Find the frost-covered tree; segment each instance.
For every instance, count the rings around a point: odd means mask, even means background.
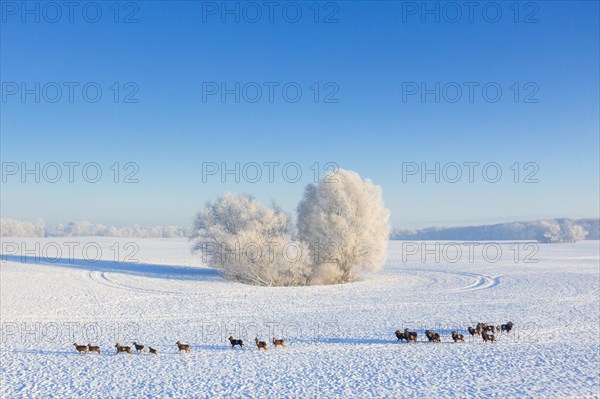
[[[545,221],[540,221],[540,225],[542,229],[544,238],[546,242],[551,243],[556,243],[561,241],[561,228],[559,224],[554,220],[543,220]]]
[[[8,219],[0,219],[0,236],[5,237],[45,237],[45,222],[41,219],[37,219],[33,222],[15,220],[6,218]]]
[[[298,206],[298,239],[310,247],[313,272],[312,279],[315,284],[330,284],[350,281],[358,270],[377,271],[385,261],[386,251],[390,231],[389,220],[390,213],[384,206],[381,187],[375,185],[369,180],[364,180],[355,172],[340,169],[325,176],[317,185],[311,184],[306,187],[303,198]]]
[[[162,233],[164,238],[178,237],[182,236],[181,233],[181,229],[176,226],[170,225],[169,225],[165,227],[164,228]]]
[[[580,225],[569,219],[564,219],[561,224],[561,233],[560,237],[562,242],[574,242],[584,240],[588,234],[584,227]]]
[[[90,221],[76,221],[74,222],[69,222],[65,229],[65,236],[85,236],[92,235],[93,225]]]
[[[303,244],[291,241],[291,229],[289,217],[278,208],[263,206],[250,196],[225,193],[216,202],[207,204],[196,217],[191,238],[193,242],[193,251],[201,253],[208,264],[222,271],[227,278],[237,281],[256,285],[273,286],[305,285],[310,274],[309,264],[307,260],[308,250]]]

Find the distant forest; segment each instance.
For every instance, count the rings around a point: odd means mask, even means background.
[[[549,243],[570,242],[582,240],[600,240],[600,219],[570,219],[562,218],[527,222],[516,222],[479,226],[451,227],[433,227],[415,230],[397,229],[391,233],[391,240],[463,240],[467,241],[522,240],[529,240]]]

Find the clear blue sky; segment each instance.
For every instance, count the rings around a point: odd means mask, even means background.
[[[1,152],[4,179],[1,196],[1,216],[29,220],[40,217],[50,224],[76,220],[115,225],[188,224],[204,203],[227,191],[251,193],[266,204],[274,200],[293,213],[305,185],[314,180],[311,165],[332,162],[381,184],[394,227],[471,224],[556,217],[599,217],[599,7],[596,1],[570,2],[481,3],[471,14],[463,5],[460,16],[445,2],[426,3],[433,13],[421,9],[421,2],[368,2],[279,3],[271,12],[263,3],[227,3],[233,14],[223,14],[222,2],[156,2],[118,3],[80,3],[79,8],[55,10],[41,3],[2,2],[1,34]],[[414,163],[433,169],[436,162],[442,167],[451,162],[495,162],[503,170],[500,182],[490,183],[483,179],[481,166],[475,168],[474,181],[469,183],[466,166],[459,182],[451,183],[455,170],[449,165],[438,184],[430,174],[423,184],[419,175],[401,176]],[[232,174],[223,183],[219,176],[202,177],[203,162],[224,163],[228,168],[253,162],[262,165],[263,177],[257,182],[235,182]],[[74,183],[68,181],[66,162],[99,163],[103,173],[99,183],[87,183],[81,176],[81,167],[75,167]],[[266,162],[297,163],[304,174],[297,183],[284,180],[280,166],[275,168],[274,182],[268,181]],[[138,183],[123,184],[126,162],[136,162]],[[21,167],[34,168],[36,162],[47,169],[37,184],[33,174],[21,178]],[[232,95],[208,94],[209,89],[233,88],[240,83],[240,102]],[[63,176],[57,183],[48,182],[54,175],[50,162],[60,163]],[[421,98],[421,84],[432,90],[439,81],[439,103],[433,93]],[[122,171],[116,184],[111,166],[117,161]],[[266,82],[276,82],[271,103]],[[519,183],[514,183],[514,163],[519,162]],[[303,91],[299,101],[291,102],[297,86]],[[522,182],[531,171],[538,183]],[[94,103],[95,87],[100,87],[103,96]],[[465,82],[474,82],[473,102]],[[494,103],[495,87],[502,89],[502,97]],[[262,97],[254,103],[257,85],[262,88]],[[88,96],[84,97],[82,87],[90,82]],[[69,83],[73,88],[73,101],[69,101]],[[288,83],[288,98],[281,90]],[[303,15],[293,22],[299,9]],[[239,23],[234,9],[239,6]]]

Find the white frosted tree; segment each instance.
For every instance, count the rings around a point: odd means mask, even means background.
[[[60,237],[65,235],[65,228],[64,224],[57,224],[52,231],[52,235]]]
[[[588,233],[584,227],[568,219],[563,221],[561,228],[561,242],[574,242],[579,241],[585,239]]]
[[[114,237],[121,237],[120,232],[118,228],[114,226],[112,226],[107,229],[107,236]]]
[[[298,239],[310,247],[313,273],[312,282],[316,284],[331,284],[351,281],[358,270],[377,271],[384,263],[390,230],[389,221],[390,212],[384,206],[381,187],[375,185],[369,180],[364,180],[355,172],[340,169],[329,173],[316,185],[311,184],[306,187],[303,198],[298,206]]]
[[[222,271],[225,277],[237,281],[254,285],[275,286],[305,285],[310,274],[309,264],[307,260],[308,250],[303,244],[291,241],[291,230],[289,217],[277,208],[263,206],[250,196],[226,193],[213,203],[209,203],[200,211],[195,220],[192,233],[193,251],[202,253],[205,260],[208,264]]]
[[[559,224],[554,220],[544,220],[539,222],[542,229],[544,239],[549,243],[555,243],[561,241],[561,228]]]
[[[33,222],[24,221],[20,221],[12,219],[0,219],[0,236],[5,237],[45,237],[45,222],[41,219],[37,219]]]
[[[91,222],[87,221],[76,221],[72,222],[69,222],[65,229],[65,235],[70,236],[90,236],[93,229],[93,226]]]
[[[175,226],[169,225],[165,227],[163,231],[163,237],[168,237],[166,238],[175,237],[181,236],[180,228],[179,228]]]

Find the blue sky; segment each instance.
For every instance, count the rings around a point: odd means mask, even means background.
[[[271,22],[265,3],[226,3],[233,13],[223,14],[223,2],[156,2],[82,3],[70,15],[66,7],[58,11],[40,3],[9,2],[2,2],[0,75],[2,83],[1,115],[2,217],[30,220],[41,216],[49,224],[77,220],[114,225],[188,224],[204,203],[227,191],[251,193],[264,203],[275,201],[292,214],[306,184],[314,181],[315,163],[321,171],[327,162],[356,171],[381,186],[395,227],[471,224],[556,217],[599,217],[599,2],[481,2],[470,17],[462,2],[429,2],[424,10],[421,2],[287,2],[274,6]],[[208,162],[231,169],[240,163],[240,183],[231,174],[202,176]],[[82,166],[95,161],[103,175],[96,184],[82,178]],[[440,182],[432,175],[402,175],[412,166],[432,168],[439,162]],[[299,167],[303,175],[296,183],[282,174],[283,165]],[[495,173],[482,174],[484,164],[502,172],[499,182],[489,182]],[[254,183],[247,180],[253,177],[252,161],[260,165],[264,176]],[[73,183],[68,181],[66,162],[77,162]],[[126,174],[135,171],[129,162],[137,164],[136,183],[123,183]],[[478,162],[472,183],[468,180],[466,162]],[[40,183],[33,174],[20,175],[23,168],[34,169],[39,162]],[[222,85],[234,92],[239,82],[239,103],[232,92],[221,99]],[[52,184],[54,162],[61,166],[62,178]],[[267,176],[269,162],[278,162],[272,183]],[[453,184],[455,165],[461,165],[462,178]],[[93,103],[96,87],[101,89],[102,97]],[[297,87],[303,95],[293,103]],[[269,101],[269,87],[273,87],[273,102]],[[120,173],[115,184],[115,162]],[[421,89],[431,91],[421,98]]]

